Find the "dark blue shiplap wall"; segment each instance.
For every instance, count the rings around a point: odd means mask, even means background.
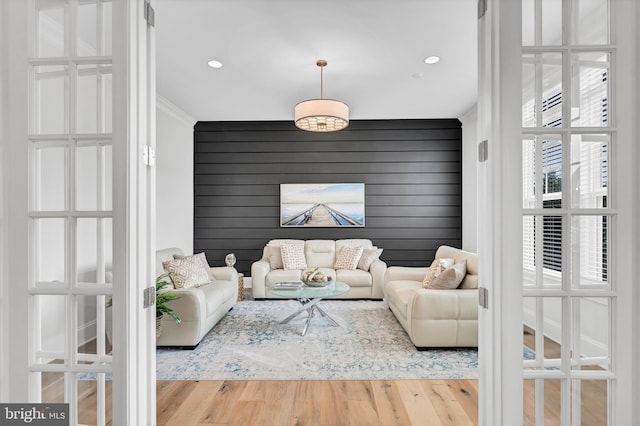
[[[424,120],[366,120],[352,121],[347,129],[332,133],[315,133],[300,131],[289,121],[237,122],[198,122],[194,129],[194,252],[205,251],[211,263],[221,265],[226,254],[233,251],[236,255],[238,271],[249,275],[251,263],[261,257],[263,247],[268,240],[275,238],[318,239],[367,238],[384,250],[382,257],[389,265],[429,266],[438,245],[445,244],[461,247],[462,231],[462,129],[458,119],[428,119]],[[365,204],[366,224],[365,228],[280,228],[279,223],[280,183],[365,183]]]

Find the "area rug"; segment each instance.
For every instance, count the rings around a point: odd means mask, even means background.
[[[203,339],[195,350],[157,349],[157,380],[323,380],[414,379],[477,378],[477,349],[432,349],[420,352],[416,349],[385,303],[381,301],[323,301],[320,306],[341,325],[335,328],[322,316],[314,317],[306,335],[300,335],[306,319],[306,313],[286,324],[279,323],[300,307],[296,300],[240,301]]]

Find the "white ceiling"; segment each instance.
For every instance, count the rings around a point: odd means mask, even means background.
[[[447,118],[459,117],[475,104],[477,93],[477,0],[156,0],[157,55],[157,92],[197,120],[217,121],[236,120],[292,120],[294,105],[303,100],[320,97],[320,72],[315,63],[318,58],[329,60],[324,72],[324,97],[338,99],[349,104],[351,119]],[[431,55],[440,55],[441,61],[435,65],[425,65],[424,58]],[[206,64],[211,59],[219,59],[225,66],[216,71]]]

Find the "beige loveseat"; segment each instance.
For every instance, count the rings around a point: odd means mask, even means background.
[[[177,346],[195,348],[215,324],[236,304],[238,297],[238,273],[233,267],[211,267],[211,273],[216,279],[209,284],[194,288],[182,288],[172,290],[181,298],[167,303],[182,321],[178,324],[171,318],[165,315],[162,322],[162,331],[157,340],[157,346]],[[183,255],[182,251],[177,248],[167,248],[156,252],[156,275],[164,274],[163,261],[174,260],[174,254]]]
[[[429,268],[392,266],[387,269],[385,275],[384,297],[391,310],[408,335],[415,346],[419,349],[433,347],[478,347],[478,261],[477,254],[446,246],[439,246],[435,258],[452,258],[456,264],[466,260],[467,274],[457,289],[426,289],[421,286]]]
[[[383,293],[384,274],[386,269],[386,263],[378,259],[374,260],[366,270],[358,269],[353,270],[343,269],[334,270],[337,255],[342,247],[363,247],[365,251],[377,249],[369,239],[310,240],[273,239],[269,241],[263,250],[263,257],[252,264],[251,273],[252,290],[254,299],[277,298],[267,291],[267,286],[279,282],[299,280],[302,269],[275,269],[271,267],[269,247],[278,247],[284,244],[303,244],[307,268],[319,267],[321,272],[349,285],[351,289],[345,294],[340,296],[341,299],[382,299]]]

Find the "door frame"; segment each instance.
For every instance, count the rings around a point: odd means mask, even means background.
[[[489,308],[479,311],[479,355],[480,371],[479,394],[479,421],[481,425],[508,424],[522,424],[523,406],[522,335],[522,282],[521,107],[521,20],[513,18],[521,16],[521,1],[489,0],[485,16],[479,19],[479,63],[478,140],[488,140],[488,160],[478,164],[478,226],[480,286],[489,289]],[[640,391],[640,367],[636,361],[640,356],[640,315],[635,307],[640,306],[640,286],[633,284],[639,272],[640,244],[640,196],[639,147],[640,127],[638,121],[640,90],[636,75],[640,69],[640,30],[636,24],[640,16],[640,6],[634,0],[612,0],[612,28],[617,34],[617,58],[614,105],[616,111],[618,142],[613,158],[618,167],[613,194],[617,199],[617,225],[613,235],[613,258],[611,273],[615,274],[617,285],[617,309],[612,328],[615,335],[616,378],[610,389],[613,424],[637,424],[640,419],[640,409],[633,399]]]
[[[113,311],[113,361],[112,424],[155,425],[155,308],[143,309],[143,289],[154,284],[155,222],[153,208],[155,204],[154,170],[143,163],[143,145],[155,143],[153,130],[155,109],[149,107],[155,100],[154,51],[147,46],[154,40],[153,30],[146,26],[144,0],[112,0],[113,36],[113,253]],[[4,402],[27,403],[37,401],[35,381],[29,370],[28,307],[29,264],[27,183],[28,175],[26,142],[28,134],[28,79],[29,1],[12,1],[0,3],[0,54],[0,91],[2,95],[0,109],[1,138],[0,159],[2,166],[0,205],[0,267],[0,344],[0,400]],[[151,65],[141,64],[140,57],[149,59]]]

